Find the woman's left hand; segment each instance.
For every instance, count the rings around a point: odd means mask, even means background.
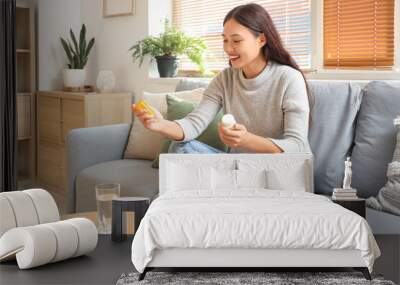
[[[222,142],[227,145],[227,146],[236,148],[237,147],[243,147],[248,137],[249,133],[244,125],[236,123],[235,123],[234,127],[230,128],[228,128],[224,127],[220,122],[219,124],[219,136]]]

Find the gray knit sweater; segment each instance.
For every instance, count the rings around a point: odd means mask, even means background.
[[[288,66],[269,61],[266,67],[257,77],[250,79],[245,78],[241,69],[228,68],[224,70],[212,80],[205,91],[202,99],[197,108],[185,117],[175,121],[183,128],[184,136],[184,141],[195,139],[203,132],[222,107],[224,113],[231,113],[239,124],[243,124],[250,133],[270,139],[285,152],[310,152],[308,140],[308,126],[309,106],[305,83],[300,72]],[[232,148],[230,152],[235,153],[249,152],[249,150],[238,148]]]

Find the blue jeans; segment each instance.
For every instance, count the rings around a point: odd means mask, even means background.
[[[196,140],[189,140],[191,141],[181,142],[172,141],[170,146],[168,150],[168,153],[174,153],[193,154],[209,154],[220,153],[224,153],[226,152],[217,149],[201,142]]]

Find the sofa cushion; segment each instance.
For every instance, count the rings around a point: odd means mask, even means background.
[[[144,127],[140,120],[136,119],[133,122],[128,142],[124,154],[124,158],[155,159],[161,150],[164,140],[163,136],[160,134],[149,130]],[[185,99],[192,102],[198,102],[201,100],[204,89],[202,88],[187,91],[164,93],[155,93],[143,92],[142,98],[161,113],[165,118],[167,111],[166,94],[172,94],[179,98]]]
[[[309,81],[310,88],[314,95],[315,101],[312,111],[312,122],[309,132],[309,140],[310,146],[314,155],[314,185],[316,193],[325,194],[331,194],[334,187],[342,187],[343,174],[344,172],[344,162],[350,153],[354,137],[355,119],[361,103],[362,94],[360,86],[356,83],[328,81]]]
[[[96,210],[95,185],[97,184],[114,182],[121,184],[120,196],[139,196],[151,198],[158,193],[158,170],[151,168],[152,161],[136,159],[123,159],[121,160],[115,160],[97,164],[85,169],[77,176],[76,183],[76,211],[79,212]]]
[[[353,173],[352,180],[352,186],[357,189],[360,196],[363,197],[375,196],[378,192],[380,188],[384,186],[386,182],[386,172],[388,164],[392,159],[396,138],[396,130],[394,126],[393,121],[400,112],[400,81],[393,82],[385,81],[372,81],[364,88],[364,94],[357,122],[355,138],[355,143],[351,157]]]

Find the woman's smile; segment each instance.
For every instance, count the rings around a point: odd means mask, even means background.
[[[230,58],[231,63],[238,61],[240,58],[240,56],[238,55],[229,55],[229,60]]]

